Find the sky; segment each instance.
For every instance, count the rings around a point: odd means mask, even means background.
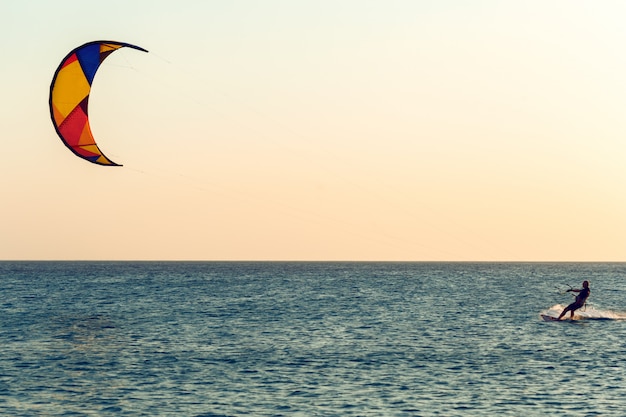
[[[626,25],[626,3],[620,1],[540,0],[519,1],[401,0],[328,0],[138,1],[6,0],[0,5],[1,64],[0,185],[0,260],[321,260],[376,261],[626,261]],[[131,43],[147,49],[148,53],[126,48],[116,51],[101,65],[93,84],[89,107],[91,128],[102,152],[123,167],[98,167],[74,156],[57,137],[49,117],[48,98],[51,79],[62,58],[75,46],[101,39]]]

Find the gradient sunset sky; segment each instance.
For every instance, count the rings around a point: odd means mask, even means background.
[[[626,261],[626,3],[620,1],[538,0],[522,1],[384,0],[84,1],[8,1],[0,6],[2,114],[0,181],[0,260],[268,260],[543,261]],[[89,108],[92,131],[104,153],[124,167],[101,167],[76,158],[59,140],[49,119],[48,96],[51,79],[62,58],[77,45],[100,39],[128,42],[151,51],[118,50],[102,64],[94,81]]]

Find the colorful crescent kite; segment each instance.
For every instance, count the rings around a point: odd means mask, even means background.
[[[145,49],[130,44],[111,41],[95,41],[87,43],[72,50],[62,61],[56,71],[51,84],[49,103],[52,121],[59,136],[65,145],[76,155],[95,164],[114,166],[119,166],[104,155],[97,145],[91,131],[88,116],[88,103],[92,82],[101,63],[114,51],[123,47],[128,47],[147,52]]]

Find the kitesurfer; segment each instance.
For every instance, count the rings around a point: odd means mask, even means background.
[[[562,312],[559,316],[557,320],[560,320],[569,310],[570,314],[570,318],[573,319],[574,314],[575,310],[579,309],[584,306],[587,299],[590,294],[589,283],[586,279],[582,284],[583,288],[581,289],[570,289],[566,292],[574,292],[578,293],[574,302],[567,306]]]

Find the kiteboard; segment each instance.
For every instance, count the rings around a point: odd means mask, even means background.
[[[556,321],[563,322],[568,321],[566,322],[578,321],[583,319],[582,317],[578,315],[574,315],[573,319],[568,315],[564,316],[564,318],[560,320],[558,318],[551,316],[543,314],[541,314],[542,319],[545,321],[550,321],[548,322]]]

